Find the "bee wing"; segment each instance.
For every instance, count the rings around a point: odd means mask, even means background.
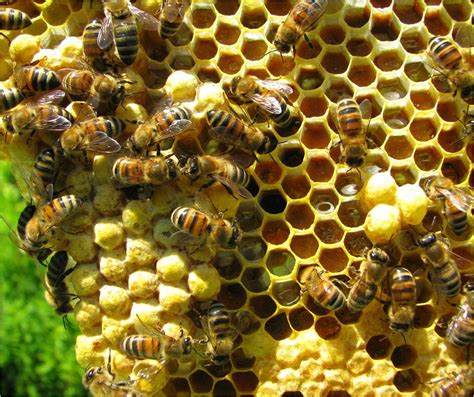
[[[259,106],[266,111],[272,114],[281,114],[282,110],[280,105],[278,101],[275,97],[268,95],[263,96],[257,93],[253,93],[248,95],[249,99],[250,99]]]
[[[71,122],[67,119],[59,114],[53,113],[50,117],[46,118],[37,118],[33,120],[29,126],[41,130],[46,130],[54,132],[61,132],[71,127]]]
[[[472,266],[473,264],[471,260],[463,256],[452,250],[449,250],[451,257],[452,258],[457,269],[461,271],[466,271],[473,267]]]
[[[236,193],[245,199],[249,199],[253,198],[253,195],[244,187],[234,182],[233,181],[218,174],[211,174],[210,177],[215,180],[221,183],[225,186],[229,188],[233,193]]]
[[[312,28],[313,26],[323,14],[320,10],[313,7],[308,7],[307,2],[302,1],[295,5],[291,11],[293,18],[297,20],[301,20],[300,25],[297,24],[297,32],[301,35]]]
[[[330,108],[329,112],[332,119],[338,131],[337,132],[341,131],[341,130],[338,117],[337,116],[337,105],[332,105]]]
[[[462,47],[465,48],[470,48],[474,46],[474,31],[473,27],[469,25],[465,25],[458,30],[455,36],[454,41]]]
[[[61,103],[65,96],[65,92],[61,90],[56,90],[49,92],[42,95],[38,98],[37,103],[41,105],[42,104],[48,104],[50,103],[57,104]]]
[[[162,97],[161,97],[156,105],[155,105],[150,113],[150,115],[149,119],[153,117],[153,116],[167,108],[171,107],[173,103],[173,101],[172,97],[166,95]]]
[[[369,99],[365,99],[359,104],[359,108],[361,112],[361,114],[363,119],[367,119],[371,118],[372,112],[372,104],[370,100]]]
[[[468,212],[469,208],[473,201],[473,197],[459,188],[445,189],[440,188],[439,190],[441,194],[451,201],[454,206],[464,212]]]
[[[121,145],[117,141],[110,137],[103,131],[96,131],[84,140],[84,143],[79,146],[78,149],[83,149],[101,153],[113,153],[117,152],[121,150]]]
[[[129,9],[137,18],[138,22],[143,29],[148,30],[157,30],[159,26],[159,22],[155,17],[148,13],[132,5],[129,5]]]
[[[166,16],[169,22],[174,22],[180,17],[184,17],[185,14],[189,6],[189,4],[187,1],[183,1],[179,6],[175,3],[167,1],[165,1],[164,4],[163,9],[166,8]]]
[[[281,93],[287,96],[292,95],[293,91],[292,87],[285,83],[280,81],[274,80],[260,80],[259,83],[262,86],[268,89],[276,91]]]
[[[113,42],[113,27],[112,18],[110,14],[108,14],[104,20],[101,28],[98,35],[97,42],[99,48],[103,50],[109,47]]]
[[[161,132],[158,138],[160,140],[159,141],[176,136],[185,131],[189,129],[192,123],[190,120],[177,120],[173,122],[169,128]]]

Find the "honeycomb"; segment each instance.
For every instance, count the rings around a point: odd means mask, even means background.
[[[218,184],[205,191],[227,218],[237,218],[244,233],[237,249],[223,250],[207,244],[191,252],[173,244],[169,215],[178,205],[193,205],[194,187],[166,183],[155,188],[149,197],[116,188],[110,181],[113,156],[96,155],[89,163],[73,162],[60,177],[66,192],[87,200],[80,213],[67,223],[77,231],[58,230],[56,250],[66,249],[77,266],[66,281],[79,299],[74,309],[81,335],[77,338],[76,353],[81,367],[105,366],[110,358],[116,381],[134,380],[139,391],[147,395],[372,396],[428,395],[438,382],[465,363],[465,351],[445,344],[445,322],[456,312],[460,297],[449,303],[437,297],[420,257],[420,249],[411,243],[405,229],[392,243],[390,267],[402,266],[414,272],[420,269],[414,329],[405,335],[391,333],[382,302],[373,301],[362,313],[329,312],[312,301],[303,291],[305,275],[317,264],[329,278],[349,285],[363,258],[365,248],[372,246],[363,229],[367,213],[361,206],[361,190],[371,173],[388,171],[398,185],[417,184],[434,173],[448,177],[460,186],[474,186],[474,143],[463,138],[464,127],[460,121],[466,106],[433,77],[422,56],[432,35],[454,37],[459,29],[472,23],[472,4],[466,0],[369,0],[330,1],[326,12],[308,36],[313,48],[300,39],[294,56],[272,52],[274,34],[292,7],[288,0],[193,1],[178,34],[167,41],[160,38],[157,32],[141,30],[139,57],[126,73],[138,82],[116,115],[130,115],[138,107],[140,115],[165,92],[172,91],[168,77],[181,70],[203,82],[219,84],[227,91],[232,77],[250,75],[265,79],[284,79],[294,88],[290,100],[301,125],[281,131],[265,121],[257,124],[263,131],[274,134],[281,142],[271,156],[261,155],[249,167],[253,200],[232,199]],[[150,385],[140,385],[139,368],[163,365],[155,360],[132,360],[118,349],[123,337],[161,327],[174,336],[182,329],[196,340],[205,337],[196,312],[216,298],[237,318],[243,312],[249,320],[234,342],[230,369],[214,365],[202,355],[164,367]],[[102,2],[69,0],[18,1],[11,6],[30,15],[34,23],[21,31],[4,31],[12,42],[0,41],[0,73],[4,87],[12,87],[15,62],[28,63],[41,45],[61,49],[63,57],[78,57],[78,44],[70,39],[81,36],[85,25],[93,18],[103,18]],[[370,150],[361,177],[340,162],[340,147],[331,145],[339,136],[330,110],[343,95],[373,103],[369,134],[377,147]],[[473,272],[474,252],[471,230],[458,237],[451,233],[439,206],[431,205],[421,227],[445,233],[449,238],[455,253],[464,258],[463,281]],[[37,137],[31,142],[19,139],[2,148],[19,169],[30,167],[42,144]],[[210,141],[202,122],[195,132],[176,139],[169,151],[205,151]],[[158,1],[137,0],[134,5],[154,15],[160,9]],[[53,69],[67,68],[71,58],[63,58]],[[128,123],[126,133],[130,134],[136,126]],[[18,182],[26,192],[21,173]]]

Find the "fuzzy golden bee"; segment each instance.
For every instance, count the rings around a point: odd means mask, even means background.
[[[455,186],[454,182],[448,178],[440,176],[434,176],[425,180],[423,184],[423,188],[430,199],[435,201],[440,200],[444,202],[444,211],[449,225],[453,233],[457,235],[461,235],[464,233],[468,226],[467,212],[474,201],[472,195],[465,191]]]
[[[212,137],[218,141],[247,150],[261,154],[271,153],[277,147],[277,139],[272,135],[266,135],[258,129],[245,123],[237,117],[225,111],[219,110],[209,110],[206,115],[208,124],[211,127],[209,131]]]
[[[234,248],[240,243],[242,236],[242,231],[236,220],[232,222],[221,217],[212,217],[204,212],[190,207],[177,207],[171,215],[171,221],[176,227],[191,237],[203,240],[210,239],[222,248]]]
[[[134,381],[124,381],[118,382],[114,381],[114,376],[111,372],[110,362],[106,369],[105,366],[88,368],[84,374],[82,382],[85,388],[90,391],[91,394],[95,396],[107,397],[145,397],[145,394],[137,392],[133,387]]]
[[[185,14],[189,6],[189,1],[185,0],[164,0],[162,6],[159,19],[159,31],[161,38],[168,39],[174,36],[178,32],[181,27],[183,23]]]
[[[363,310],[374,298],[378,288],[384,280],[387,271],[387,267],[390,259],[386,252],[379,248],[372,248],[367,255],[367,259],[360,265],[363,270],[361,276],[351,289],[347,298],[347,306],[350,311],[354,312]]]
[[[413,328],[416,300],[416,285],[415,278],[409,270],[400,267],[392,269],[390,276],[390,281],[391,303],[389,310],[390,329],[393,331],[406,332]]]
[[[97,37],[99,48],[104,49],[110,47],[112,43],[114,44],[119,58],[124,64],[128,66],[133,64],[138,54],[139,42],[139,26],[146,30],[157,30],[159,26],[159,21],[151,15],[132,5],[129,0],[102,0],[106,17]]]
[[[464,347],[474,342],[474,283],[470,282],[463,287],[463,291],[465,295],[465,299],[461,306],[458,313],[454,316],[448,327],[446,338],[449,343],[457,347]]]
[[[234,162],[221,157],[206,155],[198,156],[194,155],[187,158],[185,166],[182,169],[183,174],[187,176],[194,183],[200,179],[204,181],[198,184],[202,187],[206,187],[217,181],[221,183],[228,191],[232,195],[236,194],[244,198],[252,198],[252,195],[246,188],[250,181],[250,177],[245,170]]]
[[[322,307],[331,311],[336,311],[342,309],[346,303],[345,297],[342,291],[331,281],[323,276],[324,272],[315,268],[314,268],[309,275],[305,282],[305,287],[302,291],[302,293],[307,291],[313,300]]]
[[[333,112],[333,117],[336,122],[340,138],[340,143],[342,146],[342,158],[350,168],[356,168],[362,166],[368,149],[367,142],[367,131],[363,124],[363,118],[370,117],[372,107],[370,100],[365,100],[359,105],[353,98],[345,98],[338,101],[336,108]]]
[[[172,158],[155,157],[146,159],[127,157],[121,157],[115,161],[112,171],[114,177],[120,184],[127,185],[139,185],[143,184],[158,185],[177,178],[178,173],[178,169]]]
[[[245,77],[234,77],[231,82],[230,89],[231,94],[244,100],[253,102],[257,105],[259,110],[263,111],[279,128],[289,128],[292,124],[292,119],[290,110],[286,102],[286,97],[292,94],[293,90],[290,86],[282,82],[275,80],[262,80],[252,76]]]
[[[298,0],[294,6],[293,6],[283,24],[280,24],[274,38],[274,44],[276,49],[281,53],[288,53],[292,48],[295,53],[295,46],[300,37],[304,36],[306,41],[309,43],[306,33],[314,29],[318,21],[325,11],[328,4],[328,0]]]

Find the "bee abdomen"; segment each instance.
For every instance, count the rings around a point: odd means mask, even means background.
[[[160,342],[158,338],[150,336],[142,335],[134,335],[124,338],[120,345],[120,349],[129,356],[134,358],[145,359],[155,359],[160,357]]]
[[[66,270],[68,263],[68,255],[66,251],[61,251],[54,254],[49,263],[48,266],[46,275],[49,287],[53,289],[61,289],[63,283],[65,288],[66,286],[62,278]]]
[[[0,113],[11,109],[18,105],[25,97],[25,94],[20,89],[14,88],[9,88],[5,89],[0,89]]]
[[[31,66],[33,67],[28,67],[26,71],[27,75],[26,82],[26,88],[31,91],[35,91],[37,92],[53,90],[61,85],[59,78],[55,72],[51,70],[41,67],[35,66]]]
[[[192,208],[183,207],[179,207],[174,210],[171,216],[172,223],[178,228],[190,234],[195,237],[200,237],[206,234],[209,226],[209,221],[208,217],[204,214]]]
[[[14,9],[0,9],[0,30],[17,30],[25,28],[32,24],[30,17],[25,13],[21,11]]]
[[[469,316],[466,312],[463,317],[455,317],[453,321],[448,328],[447,334],[446,339],[447,337],[448,342],[458,347],[462,347],[468,345],[474,341],[474,315]]]
[[[444,38],[440,37],[434,37],[429,44],[429,51],[434,60],[441,66],[446,69],[451,70],[456,68],[459,66],[463,59],[461,54],[454,44],[453,44],[448,40]]]
[[[138,31],[136,23],[129,23],[125,22],[117,25],[114,27],[114,31],[115,43],[117,51],[121,61],[128,66],[132,64],[135,60],[138,53]]]
[[[282,100],[280,103],[281,109],[281,113],[277,114],[269,114],[269,116],[276,125],[281,128],[286,128],[290,126],[292,122],[291,115],[290,111],[286,103]]]
[[[35,170],[37,170],[38,174],[41,178],[45,186],[53,182],[55,170],[55,155],[53,149],[46,149],[38,155],[34,165]]]
[[[18,218],[17,231],[18,235],[23,241],[25,238],[25,232],[27,223],[30,221],[34,214],[36,210],[36,206],[32,205],[28,205],[21,213],[19,219]]]
[[[364,309],[374,298],[376,294],[377,290],[377,286],[372,284],[368,284],[361,282],[359,282],[352,288],[347,299],[347,306],[349,310],[354,311],[360,311]]]
[[[160,36],[163,38],[169,38],[173,36],[177,33],[180,28],[182,23],[181,21],[177,22],[170,22],[162,19],[161,23],[160,32]]]

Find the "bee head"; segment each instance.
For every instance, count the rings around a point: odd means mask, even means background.
[[[231,82],[229,89],[231,94],[234,95],[238,95],[237,93],[238,89],[238,85],[241,79],[240,77],[234,77]]]
[[[184,168],[184,174],[186,175],[193,180],[199,177],[201,173],[201,169],[198,156],[192,155],[194,156],[189,157],[187,161],[186,165]]]
[[[170,158],[166,159],[166,161],[168,169],[168,179],[173,180],[171,179],[176,179],[178,174],[178,170],[176,165],[174,161]]]
[[[240,242],[242,238],[242,231],[236,220],[234,220],[232,224],[232,234],[231,238],[228,243],[228,247],[231,248],[235,248]]]
[[[90,368],[86,373],[84,377],[84,383],[86,384],[90,384],[97,374],[99,374],[101,370],[100,368],[94,367],[95,368]]]
[[[419,243],[420,247],[425,248],[427,248],[433,245],[437,240],[436,235],[433,233],[428,233],[419,239]]]
[[[287,53],[291,51],[291,45],[290,45],[287,43],[278,38],[275,38],[274,43],[273,43],[276,49],[281,53]]]
[[[372,261],[380,263],[388,263],[389,261],[389,257],[385,251],[379,248],[373,248],[373,249],[369,251],[369,259]]]
[[[183,354],[185,355],[190,355],[193,349],[193,341],[191,337],[190,336],[186,336],[184,337],[183,338]]]
[[[364,161],[363,157],[355,156],[351,156],[346,158],[346,164],[351,168],[357,168],[363,165]]]
[[[264,154],[271,153],[276,147],[278,143],[277,139],[272,135],[270,136],[266,136],[263,140],[262,144],[257,151],[260,154]]]

